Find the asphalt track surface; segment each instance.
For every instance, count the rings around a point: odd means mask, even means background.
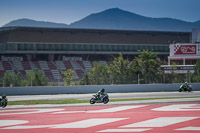
[[[0,133],[42,133],[98,133],[117,133],[115,132],[125,133],[130,132],[135,133],[139,132],[144,133],[191,133],[195,133],[200,132],[200,102],[178,102],[176,103],[153,103],[117,105],[113,105],[101,106],[104,104],[96,104],[91,106],[61,107],[48,107],[44,108],[34,107],[34,105],[28,105],[33,108],[17,108],[13,109],[9,108],[0,109]]]
[[[172,97],[191,97],[200,96],[200,91],[194,91],[192,92],[152,92],[134,93],[108,93],[111,100],[112,99],[124,99],[141,98],[155,98]],[[91,98],[93,94],[62,94],[58,95],[32,95],[14,96],[8,96],[9,101],[14,101],[31,100],[50,100],[67,99],[75,99],[84,100],[89,99]]]

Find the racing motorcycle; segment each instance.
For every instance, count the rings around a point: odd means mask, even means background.
[[[5,108],[6,107],[8,103],[8,98],[7,100],[6,95],[3,95],[1,99],[0,97],[0,107]]]
[[[90,100],[90,104],[101,103],[107,104],[109,101],[109,96],[107,94],[102,96],[101,95],[100,100],[97,95],[93,95],[93,96]]]
[[[179,89],[179,92],[183,92],[181,91],[188,92],[186,91],[191,92],[192,91],[192,87],[193,86],[189,85],[186,87],[183,85],[181,85]]]

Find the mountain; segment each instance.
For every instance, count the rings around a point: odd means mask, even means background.
[[[155,18],[147,17],[130,12],[122,10],[118,8],[113,8],[101,12],[92,14],[76,22],[70,24],[70,25],[48,22],[36,21],[28,19],[21,19],[13,21],[3,26],[9,27],[7,26],[25,26],[44,27],[48,27],[69,28],[82,28],[101,29],[106,29],[127,30],[144,30],[165,31],[187,31],[191,32],[193,27],[194,28],[200,28],[200,20],[195,22],[188,22],[176,19],[168,18]]]
[[[52,27],[57,28],[67,28],[68,26],[67,24],[57,23],[49,22],[41,21],[37,21],[29,19],[23,18],[24,19],[20,19],[12,21],[7,24],[6,23],[3,27],[19,26],[32,27],[49,27],[54,28]]]
[[[70,27],[79,28],[88,28],[107,29],[115,29],[134,30],[150,30],[169,31],[192,31],[192,28],[200,28],[200,24],[197,20],[197,22],[186,22],[181,20],[169,18],[152,18],[143,16],[116,8],[112,8],[101,12],[100,13],[92,14],[84,18],[83,19],[71,24]]]

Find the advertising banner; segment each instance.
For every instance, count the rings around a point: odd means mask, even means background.
[[[193,44],[194,45],[187,45],[175,44],[174,47],[174,55],[196,55],[197,53],[197,45]]]

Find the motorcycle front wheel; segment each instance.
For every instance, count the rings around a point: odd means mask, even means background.
[[[90,100],[90,104],[95,104],[95,100],[96,102],[95,98],[91,98]]]
[[[109,102],[109,97],[108,99],[107,97],[103,99],[103,103],[106,104]]]
[[[5,102],[2,103],[2,108],[5,108],[7,105],[7,103]]]
[[[188,92],[191,92],[193,90],[190,88],[189,87]]]

